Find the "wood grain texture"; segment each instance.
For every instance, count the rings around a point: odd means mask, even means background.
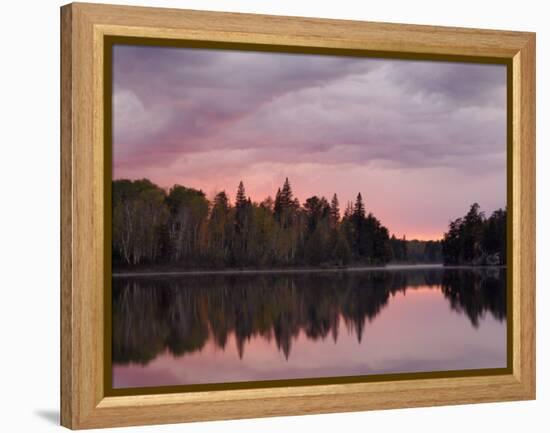
[[[514,318],[515,328],[514,361],[514,373],[530,395],[535,399],[535,324],[536,318],[535,297],[536,278],[535,241],[536,220],[535,195],[536,155],[535,140],[535,107],[536,103],[535,92],[535,39],[534,35],[513,59],[514,92],[513,115],[513,136],[514,166],[512,175],[514,182],[514,231],[514,248],[518,250],[514,254],[514,263],[517,279],[514,283]]]
[[[73,398],[77,398],[74,393],[72,367],[72,337],[73,333],[72,326],[72,199],[72,132],[71,128],[72,104],[72,17],[70,8],[62,8],[61,13],[61,81],[60,85],[61,95],[61,159],[60,163],[61,171],[61,228],[60,233],[61,255],[60,259],[61,267],[61,292],[60,296],[61,304],[61,373],[61,398],[61,424],[70,427],[72,423],[72,409],[74,405]]]
[[[430,26],[364,22],[356,21],[274,16],[171,9],[75,4],[81,10],[87,14],[93,22],[104,27],[110,34],[218,41],[245,42],[311,47],[355,48],[367,50],[418,53],[435,53],[510,58],[521,48],[529,37],[529,33]]]
[[[531,33],[300,18],[84,4],[71,4],[61,9],[61,99],[61,424],[70,428],[84,428],[285,415],[528,399],[535,398],[535,36]],[[103,38],[110,35],[308,47],[368,50],[387,53],[486,57],[511,60],[513,89],[512,176],[513,202],[508,205],[512,211],[513,253],[513,373],[509,375],[307,386],[114,397],[105,397],[103,386],[103,270],[104,209],[106,205],[103,191],[104,165],[103,120]]]

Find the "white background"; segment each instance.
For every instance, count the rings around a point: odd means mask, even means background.
[[[1,196],[0,201],[0,291],[1,349],[0,362],[2,411],[0,417],[0,430],[7,432],[34,432],[58,430],[59,392],[59,7],[62,3],[56,0],[16,1],[2,2],[0,89]],[[373,432],[389,431],[456,432],[491,430],[497,432],[548,431],[550,404],[548,331],[549,325],[549,274],[545,272],[545,265],[549,264],[549,240],[550,223],[548,219],[550,196],[545,188],[550,178],[549,134],[548,121],[550,117],[548,94],[550,75],[550,45],[549,14],[544,1],[425,1],[421,0],[381,1],[340,0],[331,2],[258,0],[120,1],[125,4],[286,15],[533,31],[537,31],[537,218],[538,222],[537,329],[538,400],[534,401],[386,411],[157,426],[128,429],[133,432],[239,432],[322,431],[331,432],[355,427]]]

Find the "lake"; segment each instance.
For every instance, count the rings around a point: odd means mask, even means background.
[[[214,273],[162,276],[114,277],[112,286],[113,306],[112,328],[113,388],[123,388],[266,380],[490,368],[506,367],[506,270],[502,268],[475,268],[412,267],[402,269],[337,271],[331,272]]]

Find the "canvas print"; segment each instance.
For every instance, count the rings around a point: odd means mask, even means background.
[[[112,49],[112,324],[112,388],[117,389],[298,380],[498,369],[507,367],[507,66],[492,64],[238,50],[115,44]]]

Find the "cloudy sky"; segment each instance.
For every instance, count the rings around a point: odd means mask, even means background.
[[[243,180],[248,196],[257,201],[274,194],[287,176],[301,202],[313,195],[330,197],[337,192],[342,208],[361,191],[368,211],[372,211],[396,235],[424,239],[440,238],[450,220],[463,215],[475,200],[488,213],[506,205],[506,67],[494,65],[213,50],[130,46],[116,45],[113,49],[113,178],[148,178],[164,188],[176,183],[203,190],[209,197],[224,189],[233,199],[239,182]]]

